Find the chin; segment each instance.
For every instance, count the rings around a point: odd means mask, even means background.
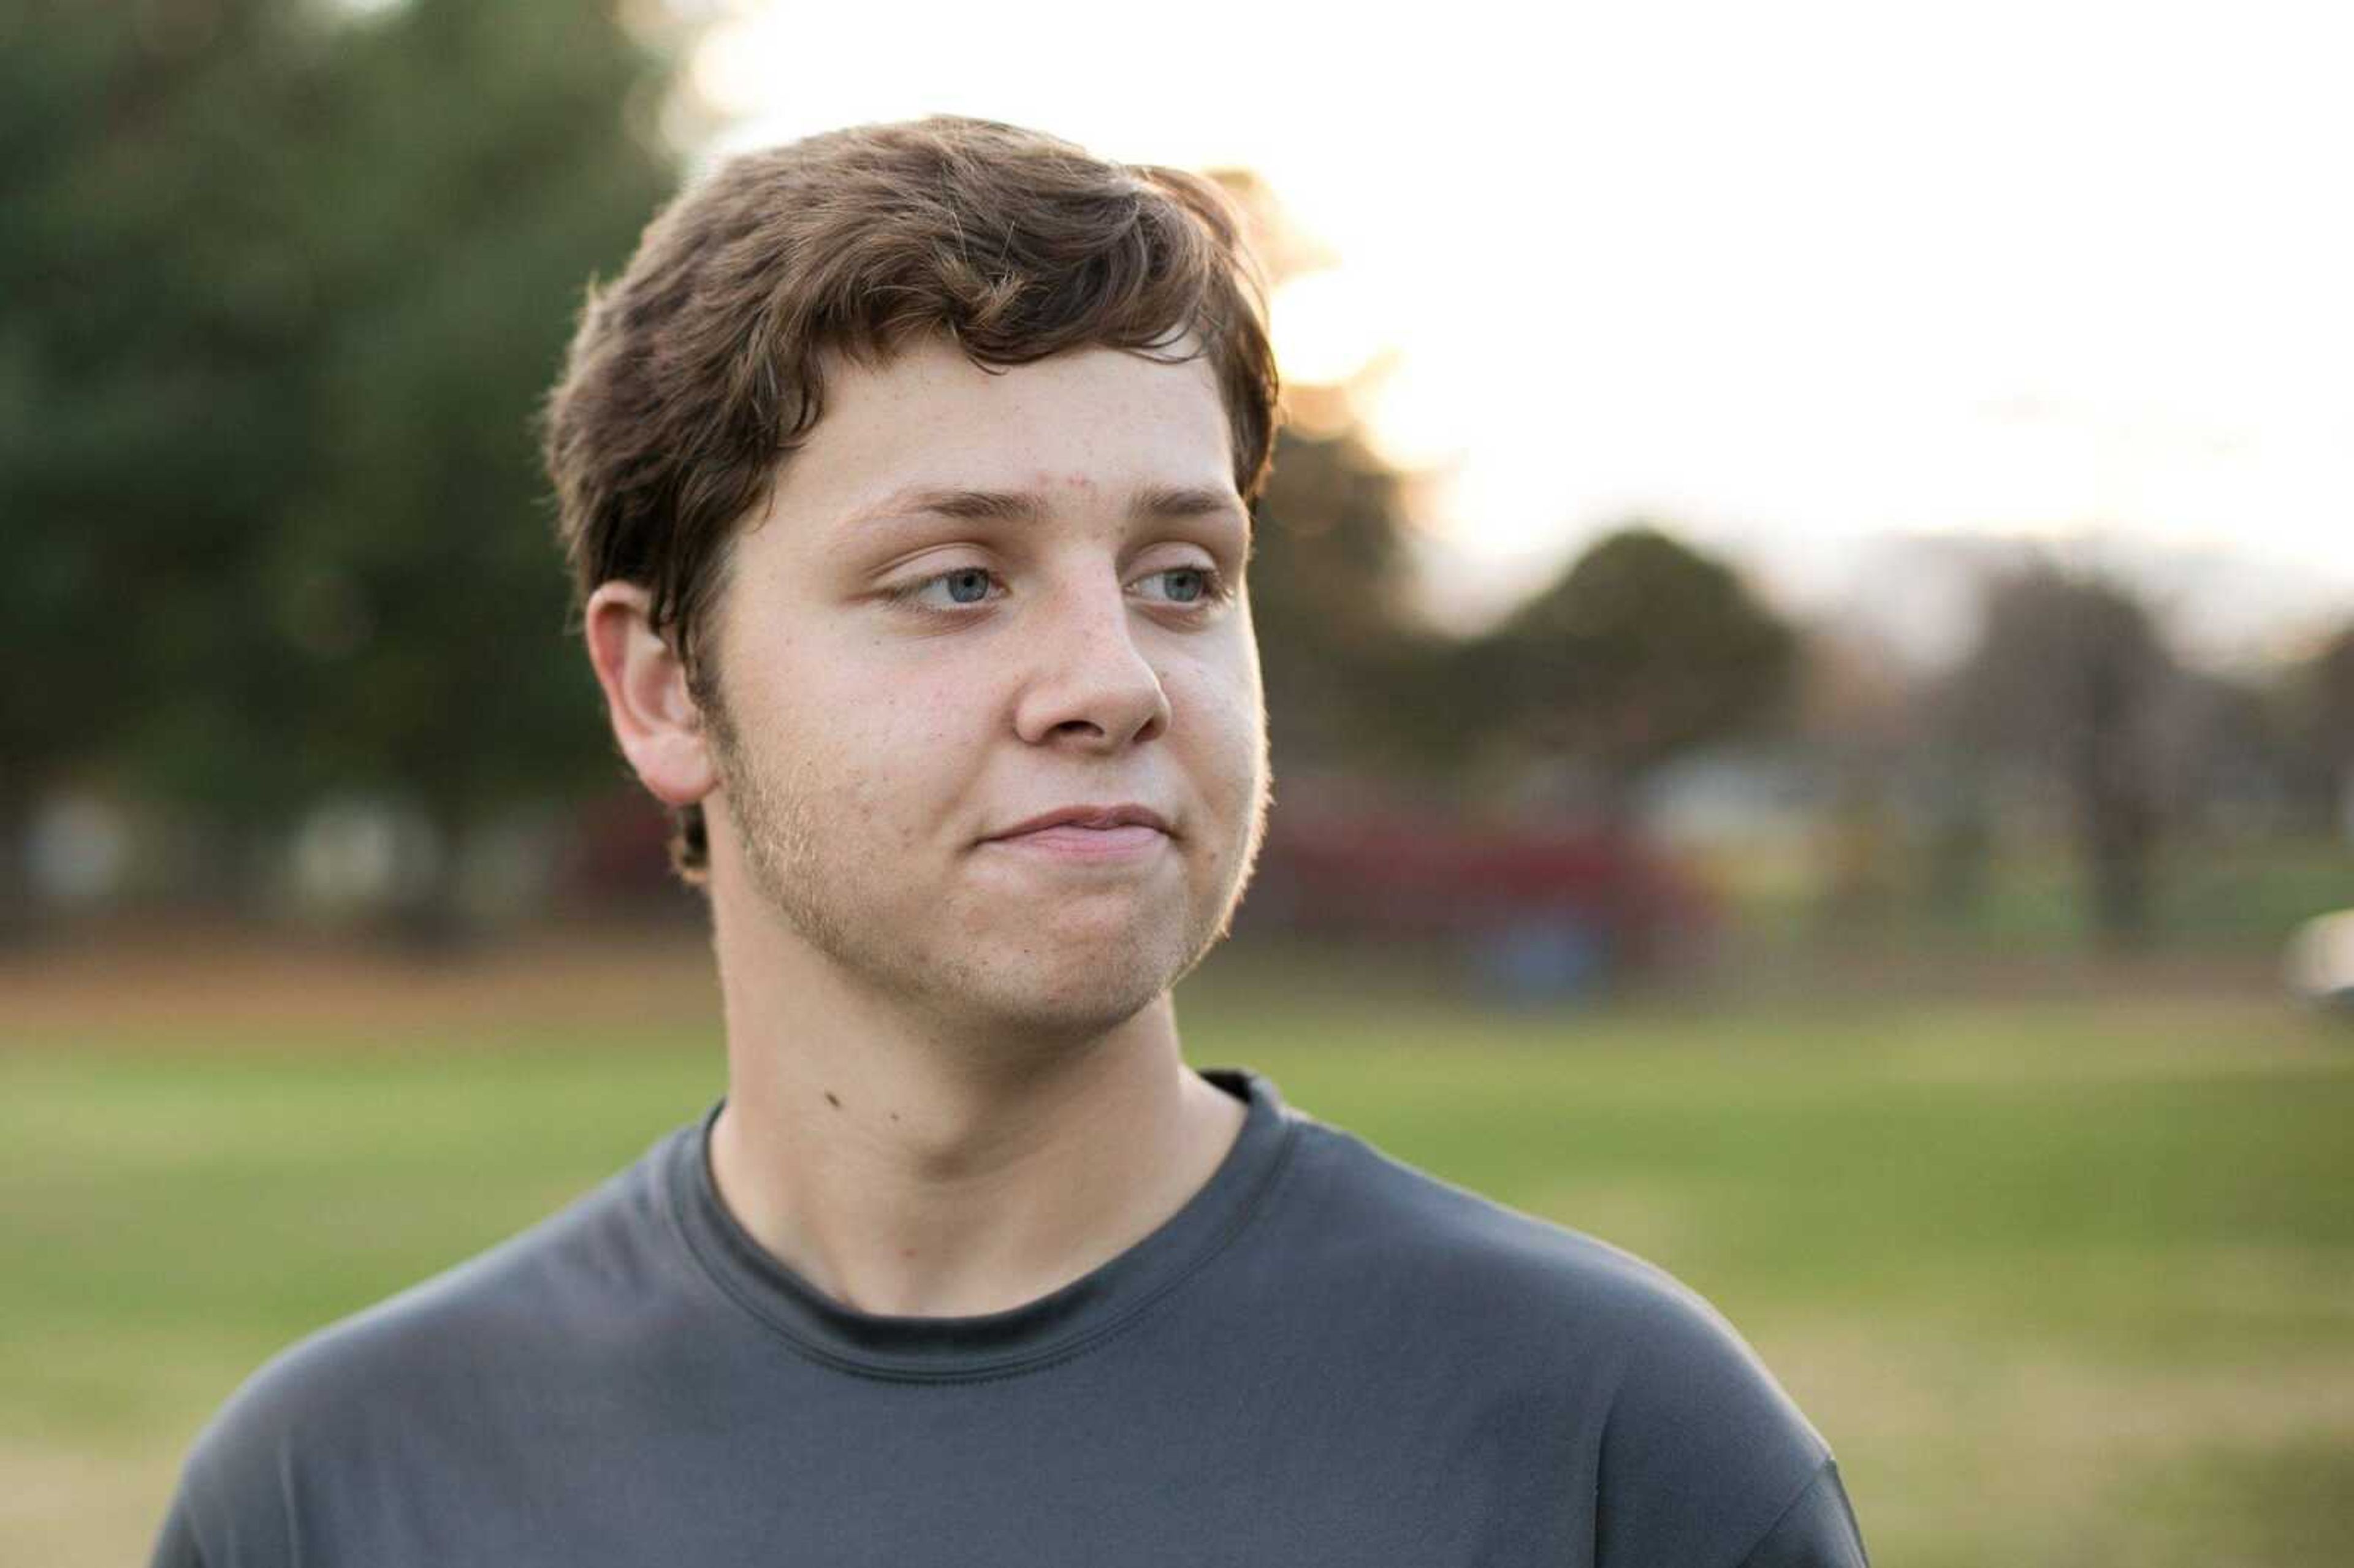
[[[1124,1023],[1164,996],[1197,957],[1177,931],[1139,931],[1131,928],[1087,934],[1061,930],[971,967],[956,1002],[961,1017],[970,1022],[976,1011],[993,1015],[1002,1028],[1025,1034],[1069,1039],[1102,1034]]]

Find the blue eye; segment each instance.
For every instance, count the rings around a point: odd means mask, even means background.
[[[885,590],[885,597],[892,602],[936,612],[981,605],[993,597],[1001,586],[987,567],[967,567],[940,572]]]
[[[1146,592],[1146,597],[1174,607],[1204,608],[1223,598],[1222,583],[1214,568],[1204,567],[1182,567],[1164,569],[1150,574],[1144,582],[1158,585],[1159,592]]]
[[[1007,595],[1006,585],[988,567],[975,566],[948,569],[885,589],[885,597],[895,603],[938,614],[977,608]],[[1211,566],[1189,566],[1154,570],[1137,581],[1129,590],[1146,600],[1174,609],[1206,611],[1229,597],[1220,574]]]

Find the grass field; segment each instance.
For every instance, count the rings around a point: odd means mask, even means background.
[[[1438,1173],[1651,1256],[1714,1299],[1744,1331],[1837,1448],[1877,1562],[1893,1564],[2319,1564],[2344,1561],[2354,1495],[2354,1035],[2253,991],[1912,1001],[1879,997],[1735,1010],[1629,1006],[1583,1014],[1485,1011],[1332,972],[1212,969],[1186,997],[1191,1054],[1267,1071],[1293,1102]],[[708,1103],[719,1087],[716,1030],[691,951],[660,984],[592,965],[579,983],[238,980],[201,965],[79,1005],[56,976],[0,973],[8,1018],[0,1093],[0,1563],[59,1568],[140,1560],[189,1436],[248,1370],[290,1339],[472,1253],[559,1205]]]

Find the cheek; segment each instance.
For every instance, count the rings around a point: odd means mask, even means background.
[[[882,766],[930,754],[960,738],[958,725],[972,706],[964,697],[972,685],[934,666],[893,658],[865,638],[816,639],[779,643],[768,650],[755,699],[778,735],[826,759],[827,773]]]
[[[890,750],[920,768],[957,755],[981,739],[987,704],[977,686],[962,682],[905,682],[877,698]]]
[[[1247,798],[1259,770],[1264,746],[1263,708],[1254,663],[1239,667],[1221,664],[1178,667],[1163,676],[1177,729],[1188,737],[1186,747],[1200,789],[1215,799]]]
[[[827,735],[828,775],[844,807],[864,829],[907,847],[940,827],[968,793],[970,777],[988,753],[981,704],[969,688],[902,680],[870,684],[818,717]]]

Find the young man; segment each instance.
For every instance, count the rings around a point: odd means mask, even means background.
[[[591,302],[551,408],[548,446],[591,657],[628,762],[678,818],[677,856],[707,886],[725,1007],[729,1086],[723,1104],[572,1209],[482,1258],[305,1343],[259,1374],[198,1441],[157,1554],[164,1564],[1122,1564],[1850,1565],[1864,1558],[1828,1449],[1722,1319],[1649,1266],[1426,1178],[1285,1107],[1264,1079],[1183,1065],[1169,991],[1224,932],[1249,874],[1268,799],[1265,729],[1244,566],[1274,424],[1275,373],[1235,223],[1206,185],[985,122],[935,121],[842,132],[732,162],[657,220],[624,278]]]

